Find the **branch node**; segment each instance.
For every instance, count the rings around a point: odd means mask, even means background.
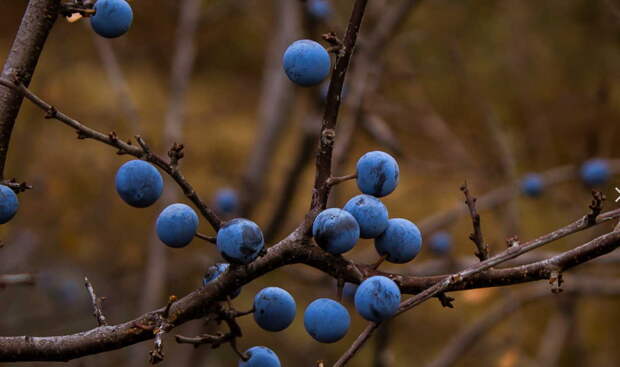
[[[138,143],[142,149],[147,158],[151,156],[152,153],[151,152],[150,148],[143,138],[139,135],[136,135],[135,138]]]
[[[586,218],[588,227],[596,224],[596,220],[598,216],[602,211],[603,207],[603,203],[606,199],[605,195],[601,192],[592,189],[592,199],[591,203],[588,207],[590,210]]]
[[[175,141],[172,146],[168,152],[168,155],[170,159],[170,163],[171,167],[177,167],[179,160],[181,160],[184,156],[184,151],[183,153],[184,145],[182,144],[177,144]]]
[[[44,117],[46,119],[55,119],[57,116],[58,111],[57,110],[55,107],[51,106],[46,110]]]
[[[162,314],[162,317],[166,319],[169,317],[169,314],[172,304],[177,301],[177,297],[175,295],[171,295],[169,298],[167,305]]]
[[[552,271],[549,279],[549,283],[551,286],[551,292],[555,294],[559,294],[563,291],[562,286],[564,282],[561,270],[556,270]]]
[[[327,49],[327,51],[335,54],[341,57],[344,52],[344,45],[341,39],[333,32],[329,32],[322,35],[322,37],[326,42],[330,44],[330,45]]]
[[[520,245],[519,238],[517,235],[513,235],[515,236],[508,237],[506,240],[507,248],[517,247]]]
[[[327,145],[331,146],[334,144],[335,136],[336,138],[336,133],[334,129],[325,129],[322,133],[321,139],[323,144],[323,145]]]

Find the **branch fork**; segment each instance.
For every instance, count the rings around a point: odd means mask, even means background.
[[[341,57],[344,52],[344,45],[341,39],[333,32],[328,32],[330,33],[323,34],[322,37],[326,42],[330,44],[330,45],[327,49],[328,52],[333,53]]]

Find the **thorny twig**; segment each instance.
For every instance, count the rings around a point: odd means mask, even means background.
[[[114,147],[118,149],[120,153],[133,155],[134,157],[145,159],[157,166],[173,178],[176,183],[180,186],[184,193],[194,204],[215,230],[218,230],[222,224],[221,220],[215,213],[199,196],[194,189],[181,173],[181,172],[168,161],[152,152],[144,139],[140,136],[135,136],[139,146],[133,145],[118,138],[115,133],[106,134],[91,128],[72,118],[66,115],[33,93],[21,83],[17,81],[14,82],[6,79],[0,78],[0,84],[18,92],[28,99],[38,107],[47,113],[46,116],[57,120],[73,128],[77,133],[79,139],[92,139]]]
[[[464,193],[465,197],[465,202],[469,209],[472,221],[473,230],[474,232],[468,237],[475,243],[477,250],[475,254],[481,261],[486,260],[489,256],[489,251],[488,246],[489,245],[485,244],[482,232],[480,220],[480,216],[477,211],[476,206],[476,198],[472,197],[467,186],[467,183],[464,183],[460,189]]]
[[[95,293],[92,285],[86,276],[84,279],[86,288],[90,296],[93,309],[93,314],[97,320],[98,326],[103,326],[107,325],[106,319],[102,311],[102,307],[101,303],[104,298],[98,298]]]

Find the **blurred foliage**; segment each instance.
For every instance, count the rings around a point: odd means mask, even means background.
[[[619,1],[549,0],[545,2],[516,0],[424,0],[381,56],[383,77],[376,93],[368,97],[366,109],[386,121],[402,143],[401,183],[395,193],[384,199],[392,217],[405,217],[416,221],[461,203],[459,187],[466,179],[477,196],[530,171],[543,171],[563,164],[578,164],[593,156],[618,157],[620,110],[620,20],[610,8]],[[41,112],[25,102],[12,139],[7,174],[32,183],[34,189],[20,196],[21,207],[16,219],[0,228],[0,237],[8,244],[1,249],[0,272],[34,271],[40,274],[36,287],[2,289],[0,328],[2,335],[48,335],[78,332],[95,326],[82,280],[87,274],[99,295],[108,297],[103,306],[109,320],[120,323],[148,310],[139,310],[148,246],[158,208],[134,209],[121,202],[114,189],[114,172],[129,157],[117,156],[111,148],[92,141],[76,140],[74,132],[57,122],[43,119]],[[257,132],[257,109],[265,54],[275,21],[272,1],[240,0],[233,11],[213,11],[227,0],[203,1],[204,19],[197,38],[198,55],[186,103],[183,173],[203,197],[210,199],[219,187],[239,185]],[[126,36],[112,41],[140,115],[138,126],[123,115],[94,47],[92,31],[82,21],[71,25],[60,18],[50,37],[31,86],[36,93],[78,120],[103,131],[115,130],[123,138],[140,132],[158,152],[165,152],[162,133],[178,6],[178,1],[133,1],[135,25]],[[312,269],[298,266],[281,269],[246,286],[234,305],[247,310],[256,291],[271,284],[284,287],[296,297],[299,314],[291,328],[279,334],[260,330],[249,316],[243,320],[243,348],[262,343],[275,349],[286,366],[310,365],[315,358],[333,362],[365,326],[357,315],[346,339],[333,345],[318,345],[303,330],[303,309],[315,297],[335,297],[334,282]],[[442,309],[438,302],[430,301],[392,322],[390,350],[393,366],[418,366],[430,361],[455,332],[484,314],[485,307],[508,295],[509,289],[454,293],[456,310]],[[555,309],[554,302],[535,303],[497,327],[462,358],[459,366],[531,366],[542,334]],[[578,322],[560,365],[616,366],[620,353],[620,339],[614,326],[620,321],[619,300],[578,299]],[[540,200],[517,199],[519,238],[528,239],[579,218],[586,210],[590,193],[578,182],[568,182],[552,188]],[[213,247],[198,240],[182,250],[167,249],[167,293],[161,295],[162,305],[169,294],[184,295],[199,286],[206,267],[220,259]],[[301,91],[299,101],[269,170],[269,182],[253,221],[266,224],[293,154],[304,117],[309,113],[308,93]],[[236,366],[234,354],[226,346],[214,351],[177,344],[168,336],[166,365],[175,366],[179,354],[192,353],[192,365]],[[0,13],[0,60],[5,58],[27,1],[3,0]],[[483,228],[492,248],[501,250],[511,227],[504,207],[482,212]],[[309,204],[314,170],[307,169],[282,234],[300,222]],[[75,366],[124,366],[133,347],[103,356],[93,356],[69,363]],[[343,174],[352,172],[356,159],[367,150],[384,149],[362,130],[358,130]],[[451,227],[457,255],[470,255],[474,248],[467,238],[471,225],[466,217]],[[608,226],[572,236],[549,247],[552,251],[574,246],[606,230]],[[373,1],[361,37],[365,36],[391,1]],[[353,366],[370,366],[374,352],[371,342],[353,362]],[[336,0],[338,27],[342,27],[353,1]],[[337,190],[339,206],[358,191],[350,181]],[[403,273],[432,256],[426,249],[411,265],[385,267]],[[361,253],[373,243],[364,239],[349,256],[364,261],[374,261]],[[187,325],[174,332],[196,333],[197,326]],[[516,167],[515,173],[506,168],[506,151]],[[602,191],[614,199],[612,182]],[[200,231],[212,231],[203,220]],[[584,355],[573,359],[576,349]],[[175,185],[165,176],[166,185]]]

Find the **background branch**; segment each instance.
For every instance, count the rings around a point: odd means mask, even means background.
[[[562,295],[558,296],[550,292],[548,287],[543,285],[534,285],[528,289],[509,296],[486,311],[483,316],[453,336],[446,346],[442,348],[435,359],[426,365],[426,367],[447,367],[452,366],[469,350],[485,336],[491,329],[508,318],[512,314],[533,303],[539,302],[552,297],[562,297],[587,296],[594,297],[607,296],[616,297],[620,295],[620,282],[614,279],[599,279],[575,277],[571,277]],[[559,330],[554,328],[552,335],[548,335],[548,339],[558,339]]]

